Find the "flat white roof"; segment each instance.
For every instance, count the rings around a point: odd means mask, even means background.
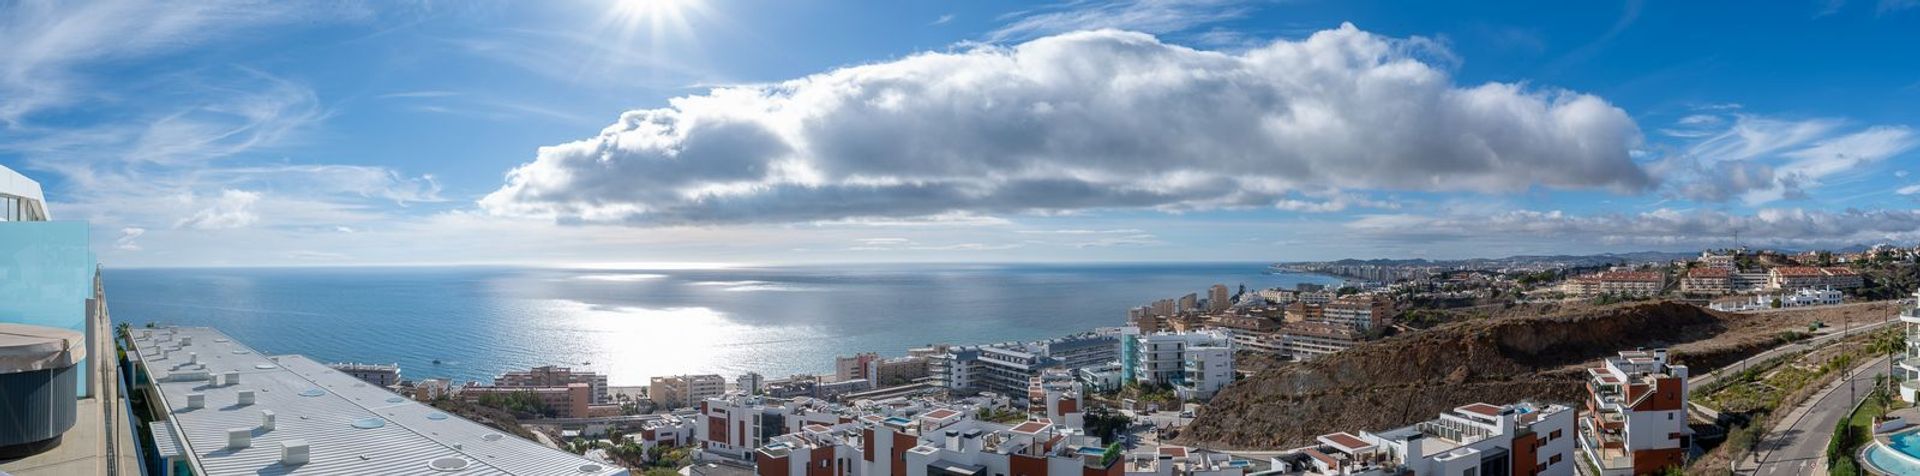
[[[312,474],[385,474],[628,475],[628,471],[535,443],[452,415],[364,382],[300,355],[267,357],[212,328],[133,329],[139,358],[158,387],[162,404],[169,409],[172,425],[180,433],[182,449],[203,475]],[[303,440],[309,446],[309,463],[291,466],[280,463],[282,441]],[[227,449],[230,429],[251,428],[251,447]],[[262,410],[275,412],[275,428],[261,429]],[[249,406],[237,403],[241,391],[254,391],[256,401]],[[188,408],[189,394],[203,394],[204,408]],[[201,371],[223,379],[218,386],[206,379],[189,379]],[[240,372],[237,385],[223,381],[230,370]],[[190,352],[198,355],[198,366],[188,364]],[[447,467],[429,467],[438,460]]]

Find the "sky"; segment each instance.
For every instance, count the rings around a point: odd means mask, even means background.
[[[512,2],[0,1],[0,160],[44,184],[55,219],[89,220],[102,263],[121,267],[472,264],[639,266],[864,262],[1281,261],[1356,258],[1448,258],[1765,246],[1801,249],[1920,241],[1920,136],[1920,1],[1692,2],[1413,2],[1168,0],[1033,2],[630,0]]]

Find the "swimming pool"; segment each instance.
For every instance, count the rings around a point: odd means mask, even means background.
[[[1884,472],[1894,474],[1920,474],[1920,430],[1909,430],[1889,437],[1890,445],[1874,443],[1865,453],[1865,458],[1870,465]]]

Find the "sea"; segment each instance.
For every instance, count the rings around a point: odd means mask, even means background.
[[[326,362],[398,363],[405,378],[485,382],[505,371],[543,365],[562,365],[605,373],[614,386],[644,385],[651,376],[716,372],[730,379],[749,370],[774,378],[800,373],[831,372],[834,356],[870,351],[893,357],[932,343],[980,344],[1052,338],[1125,323],[1125,310],[1157,299],[1204,292],[1212,283],[1251,289],[1293,286],[1300,283],[1338,284],[1340,279],[1323,275],[1270,272],[1266,263],[1183,263],[1179,264],[928,264],[748,267],[697,269],[568,269],[496,267],[376,267],[113,269],[104,270],[108,306],[115,321],[138,327],[147,325],[212,326],[268,354],[301,354]]]

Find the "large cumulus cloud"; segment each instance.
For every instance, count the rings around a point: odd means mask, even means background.
[[[1596,96],[1503,83],[1457,86],[1444,68],[1422,59],[1449,55],[1426,40],[1388,38],[1345,26],[1235,54],[1189,49],[1137,33],[1107,30],[1049,36],[1013,46],[980,46],[958,52],[921,54],[890,62],[843,68],[773,85],[725,88],[670,100],[665,108],[630,111],[593,138],[542,148],[534,160],[510,171],[505,184],[479,202],[490,213],[646,225],[801,221],[969,213],[1054,212],[1101,208],[1185,209],[1282,205],[1303,193],[1367,190],[1514,192],[1536,187],[1642,191],[1653,181],[1628,155],[1642,137],[1627,113]]]

